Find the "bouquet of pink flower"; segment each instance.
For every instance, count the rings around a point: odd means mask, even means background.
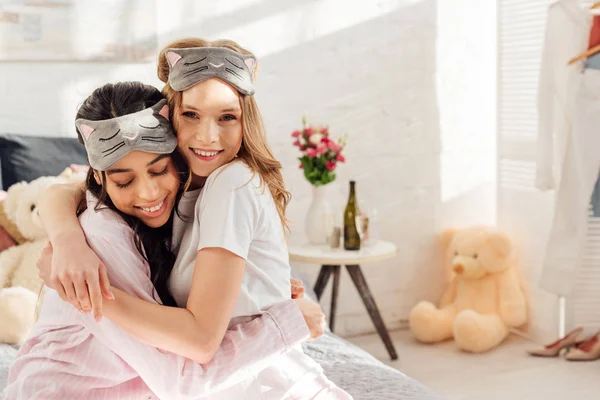
[[[303,129],[294,131],[291,136],[295,140],[293,145],[299,148],[303,155],[299,159],[301,163],[300,168],[304,170],[304,174],[306,178],[314,186],[325,185],[335,180],[336,176],[334,172],[338,163],[344,163],[346,158],[342,155],[342,151],[345,144],[345,139],[338,139],[337,143],[330,138],[328,127],[318,127],[306,126],[306,117],[302,119]]]

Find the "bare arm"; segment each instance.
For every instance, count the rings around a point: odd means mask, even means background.
[[[245,260],[226,250],[214,248],[198,251],[187,309],[168,307],[150,303],[115,289],[116,301],[106,303],[105,315],[140,341],[189,358],[201,363],[205,363],[212,359],[219,347],[228,326],[241,286]]]
[[[66,235],[72,235],[72,238],[77,238],[84,241],[86,240],[76,215],[79,205],[84,200],[85,194],[85,186],[80,183],[72,183],[70,184],[57,184],[50,187],[42,193],[38,208],[41,221],[52,243]]]
[[[190,293],[185,310],[176,310],[166,307],[154,307],[124,296],[116,299],[120,309],[126,311],[122,315],[106,314],[133,336],[144,342],[191,358],[201,363],[211,359],[217,350],[229,323],[240,292],[245,265],[253,236],[257,228],[263,208],[264,191],[248,182],[253,175],[241,165],[233,165],[219,172],[217,179],[205,185],[203,197],[196,203],[196,222],[195,229],[199,229],[199,241],[196,245],[195,260]]]
[[[84,317],[85,324],[100,341],[117,354],[135,370],[157,396],[163,399],[196,399],[200,396],[220,390],[245,380],[272,363],[273,358],[285,353],[308,338],[309,331],[293,299],[277,304],[260,317],[249,322],[240,324],[227,331],[217,352],[209,363],[201,364],[191,361],[187,358],[168,352],[163,352],[154,347],[141,343],[118,327],[115,323],[107,318],[100,323],[96,323],[88,317]],[[105,305],[107,312],[114,301],[108,300]]]
[[[83,183],[53,185],[43,192],[39,204],[39,215],[54,250],[51,275],[54,288],[62,299],[69,302],[76,308],[85,312],[92,311],[96,321],[102,317],[102,295],[108,298],[112,298],[109,281],[104,266],[94,252],[89,248],[77,217],[77,211],[85,196],[85,187]]]
[[[203,365],[192,362],[187,358],[159,350],[155,347],[144,344],[129,335],[108,318],[97,323],[87,316],[82,316],[81,321],[106,347],[117,354],[135,370],[158,397],[166,399],[194,399],[209,392],[218,390],[244,380],[271,363],[272,359],[307,339],[310,333],[306,326],[315,323],[322,330],[324,326],[324,317],[318,305],[300,298],[295,300],[287,300],[272,307],[259,317],[249,322],[237,325],[226,332],[218,350],[210,363]],[[109,313],[119,307],[119,299],[123,296],[133,297],[143,303],[165,309],[172,308],[157,305],[153,295],[154,289],[149,277],[149,267],[134,247],[133,238],[118,234],[118,241],[108,233],[115,230],[115,226],[101,225],[96,227],[96,234],[88,234],[89,243],[96,252],[101,255],[114,281],[117,300],[106,300],[104,309]],[[135,316],[136,309],[134,313],[125,309],[122,315]]]

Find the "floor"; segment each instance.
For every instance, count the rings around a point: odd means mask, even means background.
[[[476,355],[464,353],[457,350],[451,341],[433,346],[419,344],[411,336],[409,330],[390,332],[399,356],[399,360],[391,362],[379,337],[374,335],[346,338],[351,342],[366,350],[387,364],[420,381],[449,400],[585,400],[600,399],[600,361],[578,363],[568,362],[561,358],[547,359],[529,357],[525,351],[531,347],[532,343],[515,336],[509,338],[500,348],[486,354]]]

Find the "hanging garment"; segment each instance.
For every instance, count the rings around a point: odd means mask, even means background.
[[[556,195],[555,213],[547,247],[541,282],[541,287],[557,294],[566,296],[571,294],[578,268],[581,264],[587,229],[588,207],[600,167],[600,136],[599,132],[600,122],[600,70],[586,69],[582,74],[582,79],[574,103],[572,134],[567,146],[562,177]]]
[[[590,49],[599,45],[600,45],[600,16],[596,15],[593,18],[592,26],[590,32],[588,47]],[[594,187],[590,203],[593,216],[597,218],[600,217],[600,173],[599,176]],[[590,57],[585,62],[585,68],[597,69],[600,70],[600,51]]]
[[[542,190],[556,189],[559,184],[564,161],[564,156],[571,130],[572,120],[572,106],[581,76],[583,61],[571,66],[567,64],[569,59],[576,55],[586,51],[590,35],[592,16],[588,11],[582,8],[578,0],[560,0],[552,5],[549,10],[542,58],[538,92],[538,108],[539,128],[537,142],[537,152],[536,187]]]
[[[542,60],[538,98],[539,123],[536,186],[542,190],[555,189],[555,205],[553,219],[544,259],[544,265],[540,285],[544,289],[560,295],[570,295],[581,261],[587,228],[588,208],[600,166],[600,136],[596,133],[600,123],[600,70],[584,68],[584,61],[568,66],[569,58],[588,50],[590,39],[595,40],[596,31],[591,32],[592,14],[580,5],[579,0],[561,0],[550,8]]]

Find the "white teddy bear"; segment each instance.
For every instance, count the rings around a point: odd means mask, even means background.
[[[49,242],[40,220],[36,204],[42,192],[51,185],[59,183],[66,183],[70,181],[65,177],[41,177],[29,183],[22,182],[15,184],[8,189],[7,197],[4,201],[4,208],[8,218],[14,222],[24,237],[29,241],[20,245],[11,247],[0,253],[0,322],[0,343],[22,344],[28,334],[36,319],[36,307],[39,297],[42,293],[43,284],[38,275],[36,264],[42,249]]]

